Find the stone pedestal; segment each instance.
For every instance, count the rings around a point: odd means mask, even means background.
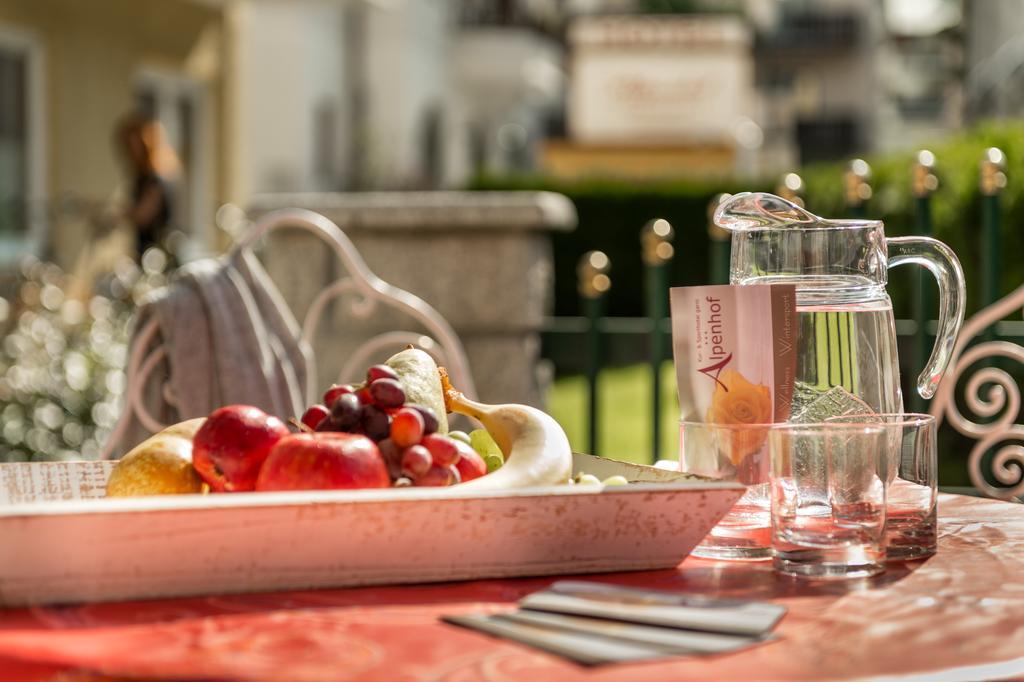
[[[488,402],[519,402],[542,406],[544,389],[537,369],[540,349],[539,330],[552,305],[553,270],[549,231],[575,229],[576,211],[567,196],[542,192],[392,192],[374,193],[260,195],[248,207],[252,219],[279,208],[305,208],[322,214],[339,224],[377,276],[426,300],[454,327],[465,347],[480,399]],[[280,230],[272,234],[259,254],[300,322],[316,294],[329,283],[347,274],[332,252],[314,236],[300,231]],[[395,330],[424,331],[409,316],[381,307],[363,320],[352,314],[350,300],[338,299],[323,319],[314,343],[321,387],[336,381],[347,356],[365,340],[381,332]],[[384,359],[398,348],[382,352]]]

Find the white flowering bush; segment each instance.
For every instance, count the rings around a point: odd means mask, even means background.
[[[119,263],[114,272],[100,281],[93,295],[69,296],[70,279],[57,266],[35,260],[23,261],[9,297],[0,299],[0,462],[95,459],[119,415],[126,382],[125,373],[132,311],[147,292],[166,283],[167,256],[153,248],[144,255],[141,268],[129,259]]]

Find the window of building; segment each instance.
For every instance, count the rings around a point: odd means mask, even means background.
[[[28,152],[27,146],[27,122],[26,58],[23,53],[0,46],[0,235],[20,234],[25,228],[28,205],[27,182]]]
[[[420,135],[421,183],[427,188],[436,188],[440,186],[443,172],[442,163],[442,126],[443,122],[440,108],[436,105],[432,105],[426,110],[421,121]]]
[[[38,42],[26,35],[0,27],[0,262],[8,262],[34,248],[41,240],[48,210],[43,199],[43,163],[42,144],[43,118],[41,108],[42,83],[41,52]]]
[[[316,106],[313,115],[313,175],[316,188],[320,191],[330,191],[338,189],[337,176],[337,108],[333,100],[325,99]]]

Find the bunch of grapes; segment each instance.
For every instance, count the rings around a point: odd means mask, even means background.
[[[406,394],[397,374],[387,365],[374,365],[368,369],[365,383],[358,385],[347,384],[331,386],[323,396],[323,403],[310,407],[301,418],[302,424],[316,432],[345,432],[365,435],[376,442],[395,486],[446,486],[473,479],[488,473],[488,463],[471,445],[468,435],[457,432],[447,435],[437,433],[439,421],[432,408],[406,402]]]

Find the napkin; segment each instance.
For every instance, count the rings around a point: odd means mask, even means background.
[[[559,581],[546,590],[529,595],[520,601],[518,611],[489,615],[475,614],[443,617],[445,622],[526,644],[586,665],[640,661],[683,655],[725,654],[775,639],[770,633],[785,613],[785,608],[774,604],[710,598],[673,592],[632,588],[582,581]]]
[[[284,300],[255,256],[245,249],[229,257],[196,261],[182,267],[172,284],[157,291],[144,302],[136,315],[132,347],[141,341],[137,336],[150,320],[157,321],[158,333],[145,350],[144,357],[162,345],[167,353],[141,389],[141,402],[155,419],[167,424],[205,415],[222,404],[250,404],[274,415],[299,415],[303,411],[311,349],[300,337],[300,329]],[[111,450],[117,455],[152,434],[132,414],[128,428]]]

